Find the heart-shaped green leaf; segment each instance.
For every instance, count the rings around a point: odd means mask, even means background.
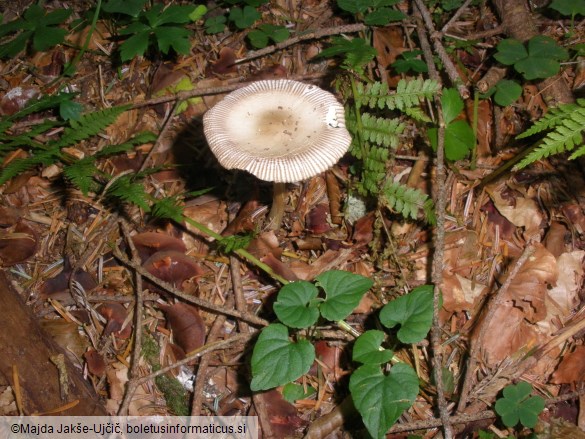
[[[503,39],[498,45],[496,54],[494,54],[494,58],[501,63],[507,65],[512,65],[528,56],[528,52],[524,46],[520,41],[513,39]]]
[[[466,157],[475,145],[475,137],[471,128],[467,122],[463,120],[456,120],[445,127],[445,152],[446,158],[452,161],[460,160]]]
[[[399,340],[404,343],[416,343],[425,338],[431,326],[433,314],[433,285],[423,285],[414,289],[409,293],[396,299],[384,306],[380,313],[380,320],[383,325],[391,329],[398,324],[402,324],[397,335]]]
[[[364,294],[374,285],[372,280],[363,276],[344,271],[332,270],[324,273],[316,277],[317,285],[321,287],[326,293],[326,299],[320,306],[320,311],[322,316],[327,319],[333,321],[341,320],[347,317],[359,303]]]
[[[532,386],[524,381],[517,384],[507,386],[503,391],[503,397],[497,400],[495,406],[496,411],[501,417],[504,424],[509,427],[513,427],[519,423],[528,428],[532,428],[536,425],[539,413],[543,410],[545,406],[544,399],[539,396],[530,396],[532,390]]]
[[[256,391],[270,389],[293,381],[308,372],[315,358],[314,347],[306,340],[301,340],[296,343],[289,341],[288,330],[283,324],[271,324],[263,329],[255,345],[251,359],[252,379],[250,386],[251,390]]]
[[[522,89],[521,85],[514,81],[510,80],[503,79],[498,82],[495,87],[495,92],[494,99],[497,104],[501,106],[506,106],[510,105],[516,101],[520,97],[522,93]]]
[[[553,0],[548,7],[556,10],[560,13],[566,16],[573,16],[578,14],[585,15],[585,1],[581,0]]]
[[[273,306],[274,311],[281,322],[290,327],[297,328],[306,328],[314,324],[317,320],[319,316],[319,311],[314,300],[318,294],[318,290],[312,283],[305,281],[296,281],[288,284],[281,288],[278,294],[277,299]]]
[[[464,103],[456,89],[450,88],[444,90],[441,99],[442,108],[443,114],[443,118],[445,125],[449,124],[460,114],[464,107]]]
[[[394,353],[390,350],[379,350],[385,334],[381,331],[377,330],[369,330],[359,336],[354,345],[352,356],[353,361],[359,362],[365,364],[382,364],[388,362],[392,357]]]
[[[403,411],[409,408],[415,400],[418,393],[418,378],[414,370],[408,365],[400,363],[393,366],[388,375],[384,375],[378,365],[364,365],[358,368],[352,375],[350,379],[349,387],[355,407],[361,415],[364,423],[370,434],[377,439],[383,439],[387,431],[396,421]]]

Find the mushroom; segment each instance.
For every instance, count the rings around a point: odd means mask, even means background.
[[[332,166],[343,156],[350,146],[351,138],[345,126],[344,108],[332,94],[314,85],[291,80],[262,80],[241,88],[229,94],[205,114],[203,121],[205,135],[211,150],[224,168],[245,170],[262,180],[274,182],[274,197],[268,223],[272,229],[279,229],[284,207],[285,183],[302,181],[323,172]]]

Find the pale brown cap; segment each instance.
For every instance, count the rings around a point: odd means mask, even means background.
[[[211,150],[224,168],[246,170],[260,179],[275,182],[295,182],[307,179],[329,169],[343,156],[350,146],[351,138],[345,126],[344,108],[332,94],[314,85],[291,80],[263,80],[239,89],[229,94],[205,114],[203,121],[205,135]]]

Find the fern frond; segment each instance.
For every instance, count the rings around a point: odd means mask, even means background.
[[[84,195],[87,195],[90,190],[95,189],[95,182],[93,177],[98,171],[95,165],[96,160],[94,156],[89,156],[83,158],[64,168],[63,171],[64,176],[75,186],[81,190]]]
[[[12,160],[0,173],[0,186],[12,178],[37,166],[43,165],[46,166],[54,163],[59,160],[60,156],[59,150],[55,148],[52,148],[38,152],[27,158]]]
[[[6,119],[12,121],[16,120],[33,113],[57,107],[63,102],[70,100],[76,95],[72,93],[61,93],[57,95],[44,95],[38,99],[29,101],[23,109],[15,113]]]
[[[551,109],[542,117],[537,121],[527,130],[516,137],[516,139],[522,139],[553,128],[562,123],[562,121],[570,117],[571,113],[581,107],[585,107],[585,100],[581,99],[574,103],[561,105]]]
[[[581,106],[576,106],[569,114],[565,114],[565,116],[555,127],[553,131],[549,132],[538,147],[524,158],[516,167],[516,169],[521,169],[539,160],[547,157],[551,155],[573,150],[575,146],[579,146],[583,144],[583,132],[585,129],[585,107]]]
[[[167,219],[171,219],[179,223],[183,222],[183,215],[184,207],[181,199],[177,196],[170,196],[154,201],[152,208],[152,215],[156,218]]]
[[[106,196],[110,198],[116,199],[136,205],[144,210],[144,211],[149,212],[150,208],[148,201],[148,194],[146,193],[142,183],[134,180],[135,176],[133,175],[127,174],[119,177],[107,188]]]
[[[430,99],[440,90],[440,86],[436,81],[430,80],[414,79],[416,80],[400,80],[398,84],[395,92],[390,92],[387,84],[378,82],[365,85],[361,83],[357,83],[357,89],[358,95],[354,97],[359,105],[366,105],[372,108],[377,108],[382,109],[386,107],[391,110],[397,109],[402,111],[417,106],[425,98]]]
[[[45,146],[34,139],[38,136],[53,128],[63,124],[59,122],[49,121],[45,121],[38,125],[34,126],[28,131],[15,136],[11,134],[0,134],[0,151],[11,151],[21,147],[28,147],[34,150],[40,150],[45,149]]]
[[[96,157],[102,158],[117,154],[122,152],[126,152],[130,150],[137,145],[141,145],[146,143],[153,142],[157,139],[157,136],[150,132],[146,131],[137,134],[127,141],[123,143],[115,145],[110,145],[105,147],[100,151],[96,153]]]
[[[120,114],[127,110],[129,105],[113,107],[83,115],[78,121],[70,120],[70,127],[66,128],[61,138],[56,143],[59,147],[63,147],[75,144],[81,141],[89,138],[97,134],[114,122]]]
[[[380,190],[380,185],[386,175],[386,163],[388,159],[388,148],[380,147],[373,145],[368,145],[368,155],[363,160],[363,165],[361,182],[358,185],[358,191],[363,195],[377,195]]]
[[[428,123],[432,122],[431,118],[419,107],[413,107],[409,108],[406,108],[404,111],[405,114],[413,119],[421,122]]]
[[[383,200],[389,208],[399,213],[406,218],[417,220],[419,212],[423,212],[428,222],[433,223],[435,219],[432,201],[428,196],[419,190],[404,185],[398,182],[388,181],[382,190]]]
[[[399,136],[404,130],[405,124],[401,123],[399,119],[393,119],[379,118],[367,113],[363,113],[361,116],[363,140],[383,146],[395,148],[398,146]]]

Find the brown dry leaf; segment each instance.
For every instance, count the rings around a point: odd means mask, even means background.
[[[542,244],[535,244],[535,250],[533,254],[520,269],[516,276],[512,281],[506,294],[503,299],[513,301],[514,305],[522,309],[525,313],[524,317],[530,322],[535,323],[543,320],[547,314],[544,302],[549,287],[556,284],[558,277],[558,269],[556,259]],[[500,281],[505,283],[505,278]],[[512,262],[511,266],[515,266]]]
[[[132,237],[132,240],[139,254],[142,261],[144,261],[158,251],[175,251],[185,253],[187,249],[184,242],[180,239],[164,233],[147,232],[137,234]]]
[[[557,369],[553,374],[551,381],[554,384],[569,384],[585,381],[585,346],[576,346],[573,352],[566,354],[563,358]]]
[[[312,208],[308,213],[306,217],[306,226],[307,230],[313,234],[323,234],[332,229],[328,221],[329,212],[329,208],[328,204],[322,203]]]
[[[81,359],[84,353],[89,346],[89,341],[79,333],[79,325],[74,322],[66,321],[62,319],[52,319],[50,320],[44,319],[39,321],[40,325],[69,356],[76,365]]]
[[[12,231],[4,232],[0,232],[0,265],[5,267],[24,262],[34,256],[37,250],[37,235],[33,228],[23,221],[19,221]]]
[[[154,254],[145,261],[143,266],[149,273],[181,290],[185,281],[194,277],[203,275],[204,271],[195,259],[180,252],[169,250],[171,251],[161,251]],[[154,286],[149,284],[149,288],[153,288],[157,290]]]
[[[554,316],[558,316],[565,319],[570,316],[571,312],[579,303],[579,293],[584,277],[584,271],[583,262],[585,255],[585,251],[581,250],[565,253],[557,258],[558,274],[558,278],[556,282],[556,286],[547,292],[546,303],[549,321]]]
[[[225,75],[233,73],[237,73],[237,67],[235,63],[237,60],[236,54],[232,48],[225,46],[220,49],[219,58],[214,62],[210,63],[209,69],[210,73],[221,75]]]
[[[448,273],[444,273],[443,278],[443,282],[440,289],[443,293],[443,307],[450,312],[470,311],[474,308],[476,299],[481,296],[486,286],[476,282],[475,284],[470,280],[463,277],[457,274]]]
[[[568,230],[566,226],[562,223],[557,221],[552,221],[544,240],[544,244],[549,251],[556,257],[558,258],[561,254],[565,252],[565,237],[567,236]]]
[[[342,223],[343,217],[341,209],[341,201],[342,197],[340,185],[334,173],[329,170],[326,174],[326,180],[327,196],[329,200],[329,209],[331,213],[331,222],[338,225]]]
[[[106,364],[101,354],[91,347],[87,352],[83,355],[87,363],[88,369],[91,374],[98,376],[102,376],[106,371]]]
[[[301,419],[298,414],[297,410],[291,403],[287,402],[277,390],[274,389],[259,395],[264,400],[270,424],[275,437],[279,438],[292,437],[296,436],[296,431],[301,428],[306,426],[308,421]]]
[[[535,239],[540,241],[542,228],[541,225],[544,219],[540,208],[538,204],[535,200],[523,197],[520,194],[512,193],[504,183],[496,185],[488,186],[486,190],[490,196],[497,210],[514,225],[525,228],[524,236],[526,240]]]
[[[263,206],[259,204],[257,200],[249,200],[240,209],[235,219],[230,222],[222,234],[223,236],[227,236],[244,232],[249,232],[254,231],[257,227],[263,212],[267,211]]]
[[[228,216],[226,203],[210,195],[204,195],[188,201],[187,200],[183,212],[184,216],[200,223],[217,233],[221,234],[227,226]],[[206,240],[213,241],[213,238],[209,238],[197,229],[187,223],[185,227],[192,233],[184,235],[185,243],[190,250],[199,253],[203,253],[203,247],[207,245],[201,244],[199,240],[195,240],[191,235],[202,237]]]
[[[175,341],[183,350],[187,354],[204,345],[206,334],[206,329],[204,321],[199,314],[198,309],[190,305],[180,302],[170,305],[158,304],[166,316],[173,333],[173,337]]]
[[[323,372],[329,382],[335,382],[344,375],[344,372],[340,365],[343,353],[342,349],[339,346],[331,345],[327,342],[323,340],[315,342],[315,350],[316,358],[319,362],[315,361],[311,367],[308,373],[317,377],[319,368]]]
[[[537,331],[537,326],[528,323],[524,317],[524,312],[513,306],[511,302],[504,302],[495,311],[490,324],[485,333],[485,337],[481,342],[481,349],[487,364],[490,366],[496,365],[506,358],[516,353],[522,348],[528,349],[537,345],[542,341],[543,336]]]
[[[0,416],[14,415],[18,412],[13,389],[9,386],[0,393]]]
[[[360,218],[355,222],[353,231],[352,238],[356,246],[367,245],[372,241],[373,237],[373,227],[375,219],[374,212],[371,212],[366,215]]]
[[[105,371],[108,383],[109,398],[106,402],[106,408],[109,414],[116,415],[126,390],[126,384],[128,381],[128,368],[121,363],[115,363]],[[128,412],[129,416],[139,416],[160,415],[160,408],[157,410],[156,398],[154,394],[148,393],[145,388],[146,384],[137,388],[132,397]]]
[[[398,27],[375,27],[373,35],[373,47],[378,51],[377,60],[380,67],[385,71],[380,73],[384,76],[387,74],[385,70],[394,62],[400,54],[407,50],[404,46],[404,39],[402,30]],[[386,81],[390,87],[395,87],[400,79],[400,75],[394,75],[389,77]]]
[[[99,306],[97,310],[102,316],[106,318],[107,322],[104,332],[105,337],[112,334],[121,339],[126,339],[131,336],[132,328],[132,324],[131,320],[123,329],[123,324],[125,323],[128,313],[125,307],[119,303],[115,302],[105,303]]]
[[[477,139],[478,143],[477,148],[477,155],[479,158],[488,157],[491,155],[491,147],[494,135],[493,130],[493,117],[492,104],[488,99],[479,100],[479,104],[477,110]],[[468,120],[473,120],[474,104],[473,100],[470,99],[465,101]]]

